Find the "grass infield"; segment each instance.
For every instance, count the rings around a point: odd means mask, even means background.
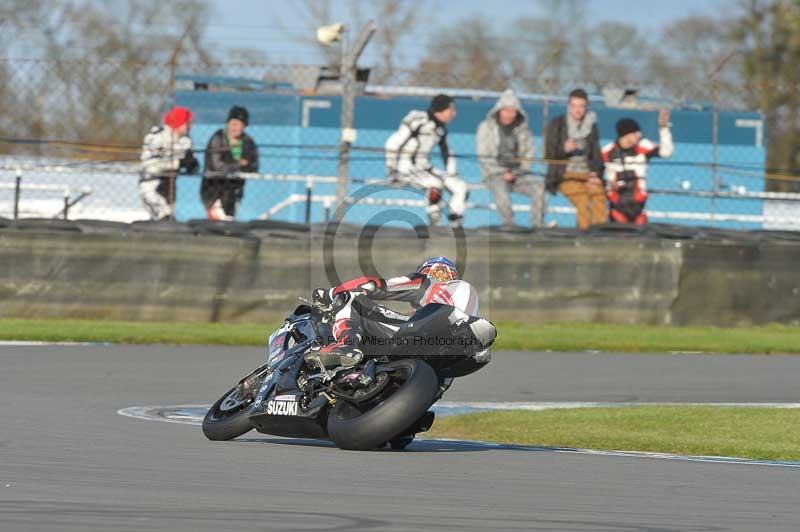
[[[579,323],[541,324],[533,325],[502,321],[497,323],[499,334],[495,350],[570,351],[596,350],[600,351],[650,353],[679,352],[741,353],[800,353],[800,327],[777,325],[723,329],[710,327],[700,328]],[[280,317],[263,324],[164,323],[87,320],[54,320],[0,319],[0,340],[106,342],[140,344],[155,344],[265,345],[267,335],[279,325]]]
[[[425,437],[464,439],[537,446],[581,448],[605,450],[658,452],[686,455],[719,456],[769,460],[800,460],[800,409],[786,409],[750,407],[674,406],[638,406],[632,407],[559,409],[540,411],[503,411],[462,415],[438,419]]]

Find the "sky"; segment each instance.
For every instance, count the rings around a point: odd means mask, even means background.
[[[207,34],[211,40],[226,48],[257,48],[267,54],[271,63],[318,63],[320,58],[311,46],[303,46],[287,38],[286,31],[304,32],[303,21],[298,19],[296,7],[291,6],[292,0],[211,0],[214,12]],[[534,0],[423,0],[419,3],[426,12],[424,21],[417,26],[405,45],[408,51],[405,60],[413,64],[423,54],[427,40],[440,28],[450,26],[457,20],[475,15],[484,16],[498,28],[508,25],[518,17],[529,16],[541,16],[540,3]],[[591,21],[614,21],[638,25],[645,34],[653,34],[672,21],[686,16],[698,14],[711,14],[731,4],[730,0],[672,0],[660,1],[614,0],[588,0],[586,17]],[[347,22],[353,0],[332,0],[334,22]],[[360,12],[369,13],[372,6],[368,0],[355,0]],[[364,55],[364,63],[369,63],[371,56],[369,46]]]

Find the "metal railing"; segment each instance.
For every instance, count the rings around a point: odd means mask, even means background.
[[[58,212],[50,217],[68,219],[70,209],[87,197],[92,193],[91,187],[83,187],[79,189],[65,185],[59,184],[23,183],[23,172],[21,167],[15,168],[15,183],[0,183],[0,189],[14,191],[12,214],[14,220],[20,219],[20,206],[22,199],[22,194],[24,190],[38,191],[43,192],[56,192],[61,194],[63,203]],[[33,213],[39,214],[38,210]]]
[[[78,187],[62,184],[24,182],[26,172],[45,175],[51,180],[54,175],[72,176],[84,178],[92,174],[123,176],[138,179],[138,172],[133,171],[134,165],[118,165],[100,166],[92,169],[56,164],[46,165],[25,164],[12,167],[0,167],[0,171],[14,171],[15,183],[0,183],[0,189],[14,190],[13,216],[16,220],[24,214],[20,208],[24,191],[56,192],[62,194],[63,204],[53,217],[68,219],[70,209],[93,193],[92,187]],[[240,173],[230,177],[254,181],[265,181],[279,183],[304,183],[305,189],[304,193],[291,192],[264,210],[256,219],[273,219],[288,208],[300,204],[305,205],[302,223],[312,223],[312,205],[321,205],[323,209],[323,221],[329,220],[336,206],[336,194],[319,193],[315,190],[319,185],[336,186],[339,177],[330,175],[283,174],[261,173]],[[691,212],[683,210],[648,209],[647,213],[650,221],[681,222],[733,222],[764,225],[771,224],[800,229],[800,216],[769,216],[765,214],[742,214],[718,212]],[[730,200],[750,200],[777,201],[800,204],[800,193],[747,191],[739,187],[728,191],[709,191],[662,189],[653,189],[649,191],[651,198],[664,195],[680,196],[688,198],[718,198]],[[422,199],[385,198],[368,197],[356,200],[350,195],[345,198],[345,202],[351,204],[355,203],[367,206],[387,206],[425,209],[427,202]],[[350,178],[350,184],[358,186],[376,185],[401,190],[407,188],[383,178]],[[547,215],[574,215],[575,209],[570,206],[549,205],[546,210]],[[495,202],[469,202],[466,209],[496,210]],[[139,206],[139,199],[137,195],[126,200],[126,205],[119,207],[133,210]],[[513,212],[530,212],[530,204],[513,204]],[[483,184],[468,183],[469,190],[483,190],[487,188]],[[93,212],[94,217],[105,219],[103,213]],[[195,176],[181,176],[180,179],[199,179]]]

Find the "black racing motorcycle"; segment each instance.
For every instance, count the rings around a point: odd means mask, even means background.
[[[269,337],[267,362],[242,379],[210,408],[203,421],[202,430],[209,440],[231,440],[255,428],[259,432],[283,437],[329,439],[342,449],[367,450],[389,446],[393,449],[404,449],[419,432],[426,432],[433,424],[434,414],[430,408],[450,386],[453,379],[473,373],[488,364],[491,358],[491,347],[496,337],[496,329],[487,319],[469,316],[453,306],[430,304],[423,307],[406,320],[399,321],[395,332],[381,336],[368,336],[361,345],[365,357],[353,366],[325,367],[313,352],[331,338],[330,317],[309,302],[304,302],[289,315],[282,326]]]

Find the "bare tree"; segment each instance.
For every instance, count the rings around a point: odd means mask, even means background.
[[[742,104],[742,99],[736,97],[740,80],[737,65],[738,59],[732,56],[736,46],[730,39],[732,19],[723,17],[691,16],[674,21],[663,29],[657,44],[649,55],[644,77],[650,85],[661,87],[663,94],[679,100],[687,99],[708,101],[712,99],[712,77],[716,78],[720,96],[727,106]]]
[[[300,22],[300,29],[288,28],[282,23],[280,17],[276,17],[276,24],[288,39],[299,45],[306,46],[314,50],[322,57],[325,64],[329,66],[338,66],[341,54],[339,48],[326,45],[319,43],[316,38],[316,31],[321,26],[338,22],[333,20],[333,13],[331,0],[300,0],[287,3],[286,8],[293,14],[292,19]]]
[[[40,34],[40,29],[46,21],[61,9],[57,6],[50,6],[42,0],[8,0],[0,5],[0,108],[4,110],[0,115],[0,136],[8,138],[41,138],[46,132],[45,116],[42,107],[42,91],[37,90],[40,86],[42,75],[29,76],[30,72],[36,65],[28,58],[23,59],[14,58],[13,54],[22,48],[30,45]],[[18,145],[0,142],[0,152],[6,153],[17,151]],[[37,150],[28,146],[26,152],[36,152]],[[30,77],[34,77],[34,82],[28,82]]]
[[[355,27],[362,27],[368,17],[375,21],[376,29],[371,46],[376,50],[377,63],[374,67],[370,79],[375,83],[381,84],[397,81],[397,70],[399,66],[404,64],[407,57],[404,51],[407,43],[413,41],[417,24],[420,20],[424,11],[423,5],[420,0],[375,0],[369,3],[372,7],[373,12],[366,16],[363,8],[365,1],[352,0],[350,9]],[[426,8],[432,7],[429,3]]]
[[[644,58],[649,49],[648,43],[635,26],[618,22],[602,22],[591,29],[590,34],[589,46],[585,53],[591,66],[585,69],[584,80],[597,91],[609,86],[623,87],[640,85],[642,80],[641,76],[645,65]]]
[[[474,17],[459,21],[451,28],[441,31],[428,43],[425,56],[420,61],[415,78],[411,80],[414,84],[493,90],[501,90],[507,87],[511,79],[511,72],[509,66],[509,54],[503,40],[494,31],[493,27],[481,16]]]
[[[377,83],[385,83],[396,78],[398,66],[405,62],[404,44],[414,39],[416,25],[425,10],[421,0],[350,0],[348,13],[338,13],[339,20],[335,20],[331,0],[300,0],[286,5],[293,11],[293,20],[299,20],[301,25],[300,29],[289,29],[278,20],[277,23],[288,38],[298,44],[316,50],[327,66],[339,66],[341,51],[339,47],[320,44],[316,39],[316,30],[321,26],[338,22],[344,23],[350,31],[356,32],[370,19],[375,21],[376,31],[370,45],[376,51],[377,64],[373,66],[372,80]]]
[[[16,31],[28,40],[26,45],[36,51],[38,63],[8,63],[23,72],[16,78],[16,91],[25,94],[25,108],[16,109],[20,122],[44,130],[49,137],[91,143],[138,144],[144,132],[157,121],[159,112],[170,97],[170,70],[166,65],[177,49],[181,49],[181,58],[194,64],[207,65],[213,60],[204,43],[204,31],[209,12],[207,3],[196,0],[179,0],[165,3],[157,0],[113,0],[103,4],[85,1],[69,1],[54,5],[48,2],[32,2],[29,9],[15,19]],[[38,25],[40,31],[33,34],[24,32],[25,23]]]
[[[743,57],[742,66],[746,82],[744,88],[751,104],[757,107],[765,116],[768,139],[767,161],[769,167],[782,174],[789,173],[798,177],[796,181],[781,179],[767,179],[769,190],[790,191],[800,191],[800,4],[790,0],[749,0],[744,6],[743,13],[737,21],[734,35],[741,48]]]
[[[593,67],[588,51],[591,32],[583,14],[586,10],[587,1],[583,0],[539,0],[538,5],[541,15],[534,17],[521,17],[509,29],[505,47],[510,60],[514,79],[518,80],[526,89],[534,91],[563,91],[565,87],[587,79],[587,74]]]

